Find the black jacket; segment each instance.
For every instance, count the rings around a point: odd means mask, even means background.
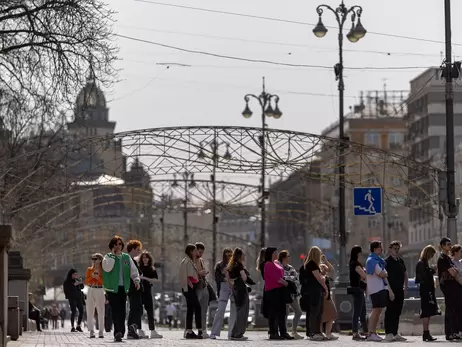
[[[140,288],[138,291],[136,288],[133,279],[130,279],[130,288],[128,294],[129,295],[137,294],[138,293],[142,293],[143,289],[143,281],[140,282]],[[137,268],[140,276],[143,275],[143,274],[136,260],[132,258],[132,260]]]
[[[71,300],[83,300],[83,294],[82,290],[84,287],[83,283],[77,286],[73,284],[78,280],[72,278],[72,275],[77,272],[75,269],[70,269],[63,284],[63,289],[66,299]]]

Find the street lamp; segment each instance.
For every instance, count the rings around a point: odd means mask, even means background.
[[[201,142],[199,151],[198,156],[201,160],[211,159],[212,163],[212,172],[211,176],[212,188],[212,216],[213,220],[212,229],[213,244],[212,251],[212,262],[214,267],[216,263],[217,245],[217,228],[218,220],[216,206],[216,169],[220,158],[227,160],[231,160],[230,147],[229,143],[225,142],[217,142],[217,135],[215,132],[214,140],[208,144],[211,149],[211,155],[207,156],[205,146],[203,142]],[[218,153],[219,148],[226,145],[226,150],[223,156]]]
[[[265,78],[263,77],[262,91],[260,95],[248,94],[244,97],[246,104],[244,111],[242,113],[243,117],[247,119],[252,117],[252,112],[249,107],[249,102],[252,98],[258,101],[261,108],[261,119],[262,123],[261,136],[259,136],[259,140],[261,149],[261,163],[262,167],[261,174],[261,198],[258,204],[261,210],[261,223],[260,246],[265,248],[266,224],[266,209],[265,202],[269,195],[265,187],[266,153],[265,138],[267,125],[266,120],[267,117],[278,119],[283,115],[279,108],[279,96],[265,92]]]
[[[350,30],[346,36],[350,42],[355,43],[365,36],[367,32],[361,23],[362,7],[357,5],[347,8],[342,0],[341,4],[335,9],[328,5],[319,5],[316,10],[319,16],[318,24],[313,30],[314,35],[319,38],[324,37],[328,31],[322,21],[322,16],[325,8],[333,13],[338,24],[339,33],[338,37],[339,53],[339,62],[334,67],[335,77],[338,82],[339,100],[339,137],[340,141],[339,148],[339,163],[338,167],[339,181],[339,217],[338,221],[340,241],[339,268],[340,268],[339,281],[345,283],[348,281],[348,274],[346,266],[346,246],[347,240],[345,210],[345,154],[346,144],[349,139],[344,133],[344,89],[345,89],[343,72],[344,68],[343,63],[343,39],[345,23],[350,17],[352,25]]]
[[[194,174],[187,171],[186,170],[183,174],[184,188],[184,209],[183,213],[184,223],[184,243],[185,247],[189,244],[188,225],[188,213],[187,206],[189,191],[190,188],[194,188],[196,185],[194,178]],[[177,181],[176,174],[174,174],[174,180],[172,184],[174,188],[179,186]]]

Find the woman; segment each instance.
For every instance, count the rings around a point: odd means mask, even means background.
[[[194,264],[194,260],[198,254],[196,246],[192,244],[188,244],[185,249],[185,253],[186,255],[180,264],[179,274],[180,278],[180,283],[182,288],[182,292],[185,297],[187,306],[186,321],[186,328],[184,336],[187,339],[203,339],[202,325],[201,308],[197,294],[196,289],[199,282],[199,275],[205,276],[205,273],[198,272]],[[195,334],[192,329],[193,316],[195,319],[196,327],[198,330],[198,334]]]
[[[458,244],[454,245],[453,245],[451,249],[451,255],[453,259],[454,266],[458,269],[460,275],[462,272],[462,261],[461,263],[462,257],[462,246]]]
[[[78,272],[74,269],[70,269],[63,284],[63,289],[66,299],[68,299],[71,310],[71,332],[83,332],[81,325],[83,318],[84,311],[83,308],[83,294],[81,290],[84,288],[83,280],[78,277]],[[79,312],[77,324],[77,327],[74,326],[77,308]]]
[[[142,275],[140,278],[142,281],[143,286],[142,299],[142,303],[147,313],[148,318],[148,322],[150,333],[150,338],[162,338],[163,336],[158,333],[155,328],[154,311],[154,307],[152,295],[152,286],[158,279],[158,275],[154,265],[153,257],[149,252],[145,251],[140,255],[139,265]]]
[[[300,282],[302,286],[301,290],[303,303],[301,306],[307,313],[306,326],[307,324],[307,334],[312,340],[317,341],[325,340],[326,336],[321,331],[324,296],[328,296],[328,289],[325,282],[325,279],[322,275],[320,269],[322,252],[319,247],[313,246],[309,251],[304,264],[300,269],[299,274]]]
[[[321,331],[323,330],[322,327],[325,323],[325,335],[328,340],[336,340],[339,338],[333,335],[332,332],[333,323],[337,317],[337,313],[335,305],[331,298],[330,287],[330,283],[332,279],[331,275],[334,271],[333,266],[327,260],[323,254],[321,258],[322,263],[320,266],[321,274],[324,276],[326,285],[328,291],[328,295],[324,297],[322,318],[322,322]]]
[[[284,271],[281,265],[276,262],[278,257],[277,249],[272,247],[267,247],[265,254],[265,262],[263,271],[265,284],[266,303],[268,307],[267,310],[269,318],[269,322],[270,340],[293,340],[294,338],[287,333],[286,322],[286,303],[284,290],[283,288],[288,286],[288,282],[284,280]]]
[[[229,273],[230,280],[233,281],[233,294],[236,307],[236,321],[232,329],[231,339],[236,340],[248,340],[244,335],[248,324],[249,306],[249,288],[246,284],[253,285],[256,283],[250,278],[249,273],[245,267],[245,255],[240,248],[236,248],[233,252],[227,268]]]
[[[85,284],[90,288],[88,288],[86,304],[87,320],[87,326],[90,333],[90,338],[95,338],[94,326],[95,310],[96,309],[98,320],[99,338],[104,338],[104,332],[103,328],[104,324],[105,306],[106,300],[102,277],[102,263],[103,257],[100,253],[96,253],[91,256],[92,266],[87,269],[85,279]]]
[[[423,329],[423,335],[422,337],[424,342],[431,342],[437,340],[429,332],[430,317],[441,314],[436,300],[434,276],[435,272],[434,268],[429,265],[429,261],[436,255],[436,249],[432,246],[428,244],[422,251],[418,262],[416,266],[416,281],[419,285],[419,291],[421,302],[421,308],[420,317],[422,321]]]
[[[40,332],[42,331],[41,326],[41,311],[35,305],[34,307],[35,297],[33,293],[29,293],[28,296],[29,300],[29,319],[34,320],[36,323],[36,329],[39,333]]]
[[[294,316],[292,324],[292,336],[296,339],[303,339],[303,336],[299,335],[297,331],[299,320],[302,314],[299,301],[299,277],[297,272],[294,267],[289,264],[291,257],[287,250],[282,250],[284,251],[279,252],[278,260],[280,264],[284,270],[284,280],[288,282],[288,288],[291,288],[293,301],[289,305],[294,312]]]
[[[350,286],[347,291],[353,296],[354,303],[353,308],[352,326],[353,340],[361,341],[365,339],[359,334],[359,322],[360,322],[364,334],[368,333],[365,296],[367,287],[366,280],[367,276],[364,270],[362,248],[359,246],[355,246],[351,249],[350,256],[349,268]]]
[[[262,280],[264,281],[264,272],[265,258],[266,248],[261,248],[260,253],[256,261],[256,270],[260,272]],[[263,292],[262,296],[260,313],[264,318],[269,319],[269,317],[266,302],[267,301],[266,292],[263,284]],[[269,330],[267,334],[270,334]]]

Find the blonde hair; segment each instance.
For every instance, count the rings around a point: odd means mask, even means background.
[[[430,245],[428,245],[422,249],[420,256],[420,260],[421,260],[426,263],[428,263],[428,262],[437,252],[434,246]]]
[[[321,258],[322,252],[320,248],[316,246],[312,246],[309,251],[306,259],[304,264],[305,268],[307,264],[311,261],[315,262],[318,266],[321,264]]]

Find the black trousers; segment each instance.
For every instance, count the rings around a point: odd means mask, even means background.
[[[141,320],[143,312],[142,297],[142,292],[138,291],[134,291],[136,292],[129,293],[128,298],[129,298],[130,310],[128,315],[127,326],[136,325],[137,329],[141,329]]]
[[[192,330],[193,320],[193,316],[195,319],[196,327],[198,330],[202,330],[202,325],[201,308],[196,291],[196,290],[188,287],[188,291],[183,293],[186,299],[187,308],[186,317],[186,330]]]
[[[81,299],[79,298],[71,298],[73,299],[68,299],[71,310],[71,316],[70,318],[71,322],[71,326],[74,327],[76,313],[77,309],[79,311],[77,323],[77,326],[80,326],[83,319],[84,310],[83,309],[83,303]]]
[[[458,283],[455,281],[451,281],[455,283],[449,283],[441,287],[445,300],[445,332],[446,336],[453,334],[458,334],[460,325],[458,315],[458,311],[460,296],[461,292]]]
[[[142,301],[144,308],[147,311],[149,330],[152,330],[151,331],[155,330],[154,309],[153,299],[152,297],[151,288],[146,286],[145,287],[145,288],[142,295]]]
[[[36,327],[37,331],[41,331],[40,320],[41,320],[41,316],[40,311],[36,310],[32,310],[34,311],[29,312],[29,319],[31,319],[35,321],[36,323]]]
[[[320,334],[321,330],[322,317],[324,302],[324,295],[322,290],[314,290],[309,293],[309,317],[307,311],[307,316],[306,318],[309,323],[309,330],[311,335]]]
[[[352,329],[352,333],[359,333],[359,322],[361,322],[361,326],[364,333],[368,332],[366,309],[365,295],[364,290],[358,288],[357,293],[356,291],[353,295],[354,304],[353,308]]]
[[[270,336],[282,336],[287,334],[286,320],[287,312],[286,304],[284,299],[284,295],[283,288],[277,288],[266,292],[267,298],[268,310],[269,328],[269,332]]]
[[[389,300],[386,308],[384,321],[385,327],[385,333],[389,334],[398,335],[399,324],[400,314],[401,316],[404,300],[404,292],[402,289],[400,290],[393,289],[393,291],[395,298],[393,301]]]
[[[117,293],[107,292],[107,295],[111,311],[112,318],[114,329],[114,337],[117,333],[121,333],[123,337],[125,334],[125,329],[126,307],[126,295],[124,286],[119,286]]]

